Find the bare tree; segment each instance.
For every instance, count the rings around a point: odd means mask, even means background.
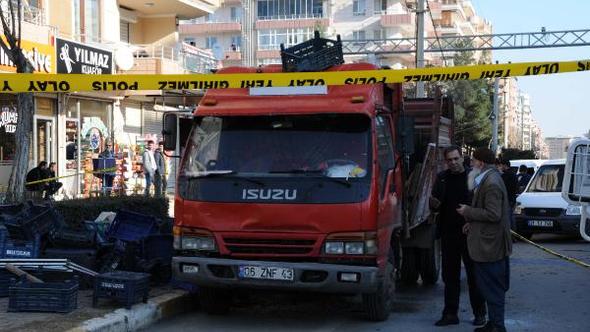
[[[16,202],[24,200],[24,189],[25,181],[28,165],[29,148],[32,132],[34,110],[32,93],[19,93],[17,97],[17,105],[18,122],[15,136],[16,148],[15,159],[13,163],[6,196],[6,202]],[[0,18],[2,26],[2,30],[5,40],[0,38],[0,46],[8,57],[16,66],[17,74],[22,73],[33,73],[33,67],[24,54],[21,48],[21,41],[22,21],[23,17],[21,0],[0,0]]]

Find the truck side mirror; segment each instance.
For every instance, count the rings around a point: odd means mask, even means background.
[[[176,150],[177,144],[177,130],[178,118],[176,114],[172,113],[165,113],[163,119],[163,128],[162,132],[164,149],[169,151],[172,150]]]
[[[406,116],[399,116],[396,125],[396,150],[401,154],[413,154],[415,150],[414,133],[414,118]]]

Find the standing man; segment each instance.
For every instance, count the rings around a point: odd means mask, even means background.
[[[456,208],[461,204],[468,204],[470,200],[470,194],[467,184],[467,171],[464,166],[464,160],[459,147],[452,146],[445,149],[444,153],[447,169],[437,175],[430,200],[430,208],[439,214],[438,227],[441,238],[442,264],[442,277],[445,285],[444,296],[445,303],[442,318],[435,323],[436,326],[442,326],[459,324],[458,314],[460,295],[461,259],[465,267],[469,292],[470,301],[474,317],[473,325],[482,325],[486,323],[485,316],[486,311],[484,299],[476,286],[472,260],[469,255],[467,248],[467,240],[462,231],[465,221],[463,217],[457,213]]]
[[[154,150],[154,142],[150,139],[147,143],[147,147],[143,153],[142,157],[144,174],[145,176],[145,180],[146,184],[144,192],[145,196],[149,196],[150,188],[155,179],[155,174],[157,170],[157,166],[155,161]]]
[[[490,149],[480,148],[474,152],[472,163],[473,171],[479,174],[474,179],[474,195],[471,207],[461,203],[456,212],[465,217],[466,223],[463,229],[467,236],[468,251],[474,261],[474,267],[477,285],[487,304],[489,319],[485,326],[475,329],[475,332],[499,332],[506,331],[504,322],[505,302],[505,294],[509,287],[509,256],[512,250],[512,242],[510,232],[510,226],[509,201],[505,186],[499,173],[493,166],[495,159],[494,153]]]
[[[166,162],[165,157],[163,151],[163,143],[164,142],[160,141],[157,148],[154,153],[156,167],[157,165],[154,179],[155,183],[154,182],[156,195],[161,197],[162,193],[166,194],[167,179],[166,178]]]
[[[116,173],[115,170],[101,170],[105,173],[101,176],[104,181],[103,186],[104,194],[110,196],[112,190],[114,178]],[[107,139],[105,142],[105,148],[99,155],[99,159],[110,159],[115,158],[113,147],[113,143],[111,139]]]
[[[501,176],[506,188],[510,205],[511,210],[513,209],[516,203],[516,198],[519,193],[519,189],[518,180],[516,174],[511,170],[510,165],[510,161],[506,160],[500,160],[498,164],[498,169],[501,174]]]
[[[521,165],[520,164],[519,169],[517,176],[518,184],[518,192],[519,194],[523,192],[526,187],[531,179],[531,175],[529,174],[528,173],[528,169],[526,165]]]

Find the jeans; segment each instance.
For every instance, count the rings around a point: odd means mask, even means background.
[[[146,172],[145,175],[145,189],[144,194],[145,196],[149,196],[150,194],[150,188],[154,180],[154,174],[153,174]]]
[[[483,296],[487,304],[489,320],[495,327],[504,327],[505,299],[505,293],[509,290],[510,279],[509,256],[498,261],[492,262],[474,262],[474,267],[477,285]]]
[[[156,172],[154,175],[154,179],[155,195],[156,197],[160,197],[162,194],[162,177],[159,172]]]

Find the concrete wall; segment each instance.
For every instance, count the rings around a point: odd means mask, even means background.
[[[167,42],[172,39],[176,40],[176,18],[172,16],[168,17],[140,17],[137,23],[133,24],[130,24],[130,44],[149,44]]]

